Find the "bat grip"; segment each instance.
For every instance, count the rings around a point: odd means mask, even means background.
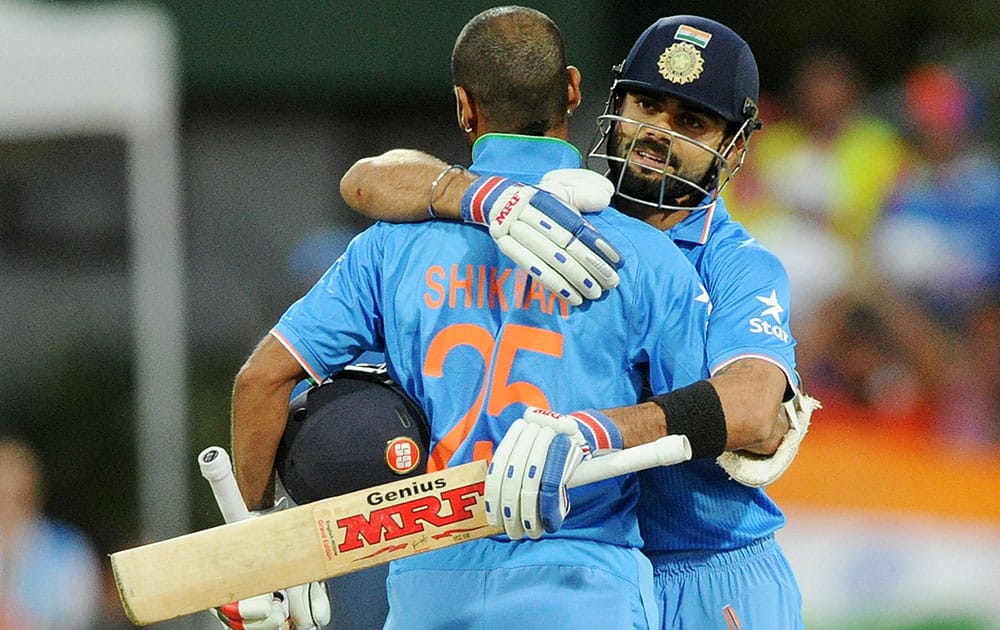
[[[245,504],[234,476],[230,459],[225,449],[217,446],[211,446],[202,451],[198,458],[201,474],[209,483],[221,513],[227,523],[249,519],[251,515]]]
[[[574,487],[650,468],[675,464],[690,460],[693,453],[686,435],[669,435],[651,442],[593,458],[583,461],[577,468],[567,486]]]

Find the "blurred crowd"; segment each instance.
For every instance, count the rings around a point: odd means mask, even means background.
[[[12,433],[0,435],[0,630],[116,630],[135,627],[124,617],[108,563],[102,561],[88,535],[73,525],[50,515],[47,506],[45,466],[36,447],[24,437]]]
[[[816,50],[802,57],[787,93],[762,98],[763,131],[753,138],[748,162],[725,194],[732,213],[783,260],[790,275],[793,302],[791,327],[798,341],[797,358],[805,390],[823,401],[822,423],[838,422],[938,439],[960,448],[994,448],[1000,445],[1000,163],[983,130],[987,112],[979,88],[953,68],[937,63],[920,63],[911,68],[887,106],[875,107],[850,59],[838,50]]]

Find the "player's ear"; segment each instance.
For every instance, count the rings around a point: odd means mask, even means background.
[[[460,128],[467,134],[474,132],[475,111],[472,105],[471,98],[466,90],[460,86],[454,86],[454,92],[456,100],[456,108],[457,120]]]
[[[567,114],[570,114],[579,107],[582,100],[581,84],[582,80],[580,71],[575,66],[567,66],[568,79],[567,96],[568,94],[567,105]]]

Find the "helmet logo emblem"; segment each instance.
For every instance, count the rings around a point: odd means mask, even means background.
[[[704,60],[699,50],[689,43],[683,42],[677,42],[665,50],[663,54],[659,57],[658,64],[659,73],[670,82],[678,84],[687,84],[699,78],[704,68]]]
[[[387,465],[393,473],[403,475],[415,470],[420,462],[420,451],[418,446],[415,441],[408,437],[402,436],[391,439],[388,441],[385,455]]]

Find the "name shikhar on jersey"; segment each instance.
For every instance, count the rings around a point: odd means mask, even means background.
[[[432,309],[447,308],[451,309],[462,308],[469,309],[498,308],[503,312],[519,309],[537,308],[545,315],[559,314],[564,320],[569,318],[569,306],[566,301],[545,288],[538,282],[528,282],[531,276],[522,270],[509,268],[501,269],[494,266],[477,264],[453,264],[448,267],[437,265],[428,266],[424,276],[427,289],[424,295],[425,304]]]

